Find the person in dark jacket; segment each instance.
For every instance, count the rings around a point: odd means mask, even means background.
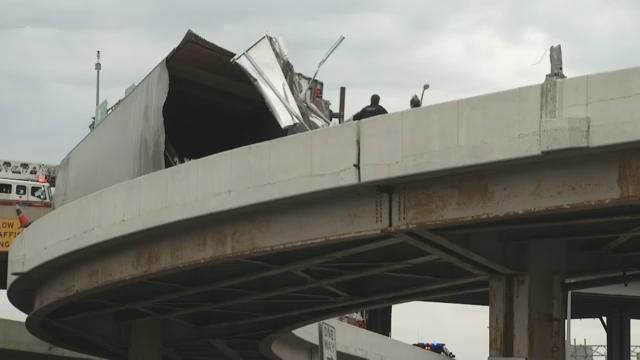
[[[380,100],[380,96],[376,94],[372,94],[370,101],[370,105],[365,107],[353,116],[353,121],[357,121],[371,117],[388,113],[386,109],[379,104]]]
[[[410,108],[417,108],[421,106],[421,102],[419,98],[418,98],[416,94],[414,94],[410,101]]]

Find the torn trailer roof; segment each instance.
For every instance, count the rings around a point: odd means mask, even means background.
[[[136,88],[117,104],[107,117],[64,158],[60,166],[55,201],[58,206],[109,186],[193,159],[327,125],[331,115],[328,102],[322,99],[322,83],[295,72],[279,42],[274,37],[264,36],[244,52],[237,55],[204,39],[189,30],[177,47],[150,72]]]

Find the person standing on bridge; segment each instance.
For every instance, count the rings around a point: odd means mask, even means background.
[[[380,100],[380,96],[376,94],[372,94],[370,101],[370,105],[365,107],[353,116],[353,121],[357,121],[371,117],[388,113],[386,109],[380,105],[379,106]]]
[[[417,96],[417,94],[414,94],[410,100],[410,108],[416,108],[421,107],[421,103],[420,99]]]
[[[392,306],[388,306],[380,308],[365,311],[365,322],[367,330],[375,332],[384,336],[390,337],[391,330],[392,310]],[[353,121],[357,121],[371,117],[388,113],[386,109],[380,105],[380,96],[376,94],[372,94],[370,101],[370,105],[367,106],[353,116]]]

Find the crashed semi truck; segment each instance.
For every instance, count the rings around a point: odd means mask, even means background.
[[[317,79],[297,73],[289,60],[282,44],[276,38],[265,35],[241,53],[235,54],[188,31],[180,43],[130,92],[108,114],[61,162],[54,202],[59,206],[112,185],[191,160],[240,147],[322,127],[328,126],[333,114],[329,108],[329,102],[323,99],[323,83]]]

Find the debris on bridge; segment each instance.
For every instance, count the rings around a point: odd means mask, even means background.
[[[194,159],[296,133],[328,126],[331,118],[330,103],[323,98],[323,82],[297,72],[289,60],[281,40],[265,35],[241,54],[236,54],[188,31],[176,48],[164,59],[132,90],[113,109],[102,122],[65,157],[60,166],[61,187],[56,191],[56,203],[60,205],[109,186]]]

